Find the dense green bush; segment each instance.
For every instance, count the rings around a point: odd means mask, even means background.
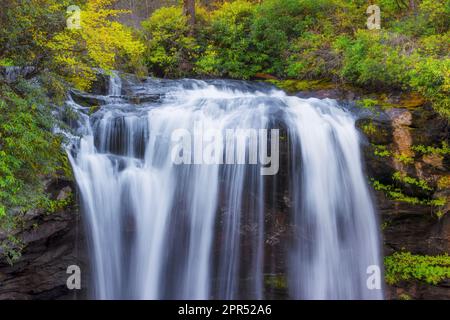
[[[434,256],[430,256],[414,255],[408,252],[397,252],[392,255],[385,257],[384,261],[385,269],[385,276],[387,284],[394,284],[400,281],[416,280],[423,281],[430,284],[437,284],[442,280],[450,278],[450,258],[448,255]]]
[[[261,60],[263,72],[274,74],[278,76],[283,76],[286,65],[286,60],[290,47],[290,40],[296,38],[313,23],[312,16],[307,17],[303,13],[312,1],[286,0],[277,1],[273,0],[263,1],[257,9],[252,26],[251,36],[255,44],[257,51],[261,53]]]
[[[328,80],[339,81],[374,90],[390,90],[394,89],[416,91],[432,102],[435,109],[445,116],[450,116],[449,95],[449,58],[448,54],[450,1],[442,0],[437,1],[425,0],[417,2],[413,10],[407,1],[380,0],[382,30],[366,30],[367,1],[327,0],[269,0],[261,1],[238,0],[224,2],[209,10],[197,6],[197,24],[192,33],[180,7],[163,8],[158,10],[143,24],[145,37],[147,41],[147,64],[153,74],[174,77],[190,75],[247,79],[266,73],[280,78],[308,80]]]
[[[450,58],[436,58],[425,56],[415,55],[411,61],[414,67],[409,72],[409,83],[410,88],[420,93],[433,103],[434,108],[443,115],[450,118]]]
[[[44,189],[44,179],[61,173],[68,166],[66,157],[61,148],[61,138],[51,133],[53,123],[49,105],[48,93],[43,88],[23,80],[12,87],[4,83],[0,80],[0,229],[7,234],[20,224],[22,214],[30,209],[43,208],[48,209],[54,207],[54,203],[50,201]],[[11,236],[0,244],[10,261],[17,257],[20,241]]]
[[[343,79],[348,82],[363,86],[371,86],[377,88],[403,88],[408,84],[408,80],[407,76],[409,67],[405,56],[401,54],[401,46],[403,39],[386,32],[373,32],[369,30],[359,30],[356,34],[354,40],[347,36],[340,37],[334,42],[335,47],[342,55],[342,66],[340,70],[340,74]],[[386,45],[390,43],[396,43],[396,45]]]
[[[198,73],[214,76],[224,76],[238,78],[248,79],[256,73],[262,71],[261,62],[265,57],[259,54],[251,36],[252,24],[256,12],[256,8],[251,2],[244,0],[240,0],[232,2],[226,2],[219,8],[211,14],[210,27],[204,30],[209,34],[209,40],[204,55],[200,57],[196,64],[196,69]]]
[[[147,44],[146,62],[151,71],[155,74],[159,76],[181,77],[186,75],[192,66],[191,64],[196,55],[198,48],[195,38],[190,35],[190,29],[188,25],[187,17],[183,13],[181,7],[164,7],[154,12],[150,18],[142,23],[144,38]]]

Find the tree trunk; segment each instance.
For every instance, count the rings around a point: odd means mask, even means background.
[[[409,7],[412,13],[415,14],[416,12],[416,5],[414,0],[409,0]]]
[[[185,15],[188,16],[188,22],[192,32],[195,24],[195,0],[183,0],[183,10]]]

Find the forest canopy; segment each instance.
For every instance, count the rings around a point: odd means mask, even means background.
[[[387,0],[369,1],[330,0],[194,1],[172,1],[161,1],[161,6],[139,23],[127,23],[128,10],[119,9],[114,0],[1,0],[0,21],[0,68],[15,67],[30,67],[32,71],[26,76],[35,80],[19,79],[11,82],[0,75],[0,218],[3,229],[13,228],[15,222],[13,212],[23,212],[31,206],[49,206],[41,181],[35,177],[62,172],[67,166],[67,159],[60,147],[60,137],[51,134],[52,122],[50,109],[62,102],[69,87],[87,91],[95,79],[98,68],[106,71],[117,70],[136,74],[170,78],[187,77],[205,78],[218,77],[241,79],[275,79],[318,80],[355,86],[374,91],[386,91],[399,90],[418,93],[425,99],[445,118],[450,118],[450,61],[449,54],[450,0]],[[367,29],[367,6],[377,4],[381,11],[381,29]],[[74,12],[67,9],[74,4],[79,7],[79,27],[68,28],[68,20],[74,18]]]
[[[250,79],[265,74],[282,79],[325,80],[349,84],[371,90],[399,89],[418,92],[428,99],[441,114],[449,116],[449,31],[450,1],[442,0],[381,0],[377,2],[381,12],[381,30],[367,30],[367,7],[375,2],[359,0],[273,0],[255,1],[245,0],[208,2],[196,0],[195,19],[191,20],[183,6],[195,1],[180,1],[179,5],[164,6],[156,10],[136,28],[120,22],[131,12],[113,7],[117,0],[84,0],[77,3],[80,9],[80,28],[68,29],[66,21],[71,17],[66,11],[73,1],[39,0],[14,0],[5,2],[0,17],[2,25],[0,32],[0,65],[28,65],[57,74],[71,85],[86,90],[94,78],[92,68],[115,69],[163,77],[224,77],[240,79]]]

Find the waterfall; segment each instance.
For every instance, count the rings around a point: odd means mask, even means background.
[[[281,270],[286,280],[289,299],[364,299],[383,298],[382,290],[370,290],[366,283],[368,265],[380,266],[379,240],[375,213],[363,171],[359,146],[359,137],[354,116],[334,100],[300,99],[265,85],[234,81],[150,80],[130,87],[138,95],[161,93],[161,100],[134,105],[121,98],[110,100],[92,115],[71,100],[67,104],[80,114],[75,128],[80,139],[74,139],[68,151],[80,194],[81,205],[88,231],[92,265],[93,297],[101,299],[268,299],[266,276],[275,269]],[[269,256],[270,247],[269,233],[275,223],[271,218],[275,211],[282,211],[287,236],[283,246],[283,256],[279,261]],[[252,141],[257,141],[257,150],[270,149],[265,156],[279,156],[279,167],[272,175],[262,174],[267,164],[252,158]],[[193,162],[180,164],[173,161],[174,132],[193,134],[186,145],[194,147],[177,155]],[[224,161],[206,163],[198,160],[197,151],[212,148],[212,158]],[[110,96],[121,96],[121,81],[116,73],[111,78]],[[244,143],[243,163],[227,161],[239,158],[239,152],[233,144],[237,139]],[[274,191],[289,199],[289,205],[281,204]],[[280,129],[280,136],[271,134],[273,128]],[[260,135],[246,134],[257,131]]]
[[[121,94],[122,84],[121,79],[117,72],[116,71],[112,71],[112,73],[109,79],[108,95],[113,97],[122,95]]]

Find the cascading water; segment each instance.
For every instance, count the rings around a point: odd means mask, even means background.
[[[122,84],[121,79],[117,72],[115,71],[113,71],[111,76],[109,78],[108,96],[120,96],[121,94]]]
[[[71,100],[67,104],[78,112],[79,118],[75,127],[80,138],[72,143],[69,153],[79,190],[90,241],[93,266],[94,298],[105,299],[203,299],[268,298],[266,277],[272,264],[282,265],[290,299],[365,299],[382,298],[382,290],[370,290],[366,284],[368,265],[379,265],[379,248],[375,215],[360,159],[359,140],[354,117],[333,100],[303,99],[287,96],[282,92],[266,86],[232,81],[205,81],[191,80],[167,81],[149,79],[140,86],[135,85],[128,88],[136,95],[161,93],[161,100],[135,105],[120,97],[106,101],[100,110],[89,116],[87,110]],[[276,175],[261,175],[263,164],[205,163],[196,158],[196,152],[212,142],[205,139],[200,147],[194,143],[205,137],[205,132],[235,132],[231,139],[242,139],[250,152],[250,136],[242,136],[245,129],[268,129],[282,128],[280,159],[280,171],[289,171],[285,182]],[[291,203],[285,212],[287,226],[291,235],[284,245],[286,249],[282,263],[268,257],[268,231],[274,223],[267,215],[279,206],[271,191],[281,187]],[[192,132],[192,164],[176,164],[173,160],[173,133],[177,131]],[[111,77],[109,95],[121,96],[121,79],[116,75]],[[235,156],[238,151],[228,152],[232,145],[225,141],[216,145],[219,154]],[[273,157],[278,151],[273,142],[279,136],[271,136],[266,143]],[[260,149],[266,147],[261,135],[258,139]]]

